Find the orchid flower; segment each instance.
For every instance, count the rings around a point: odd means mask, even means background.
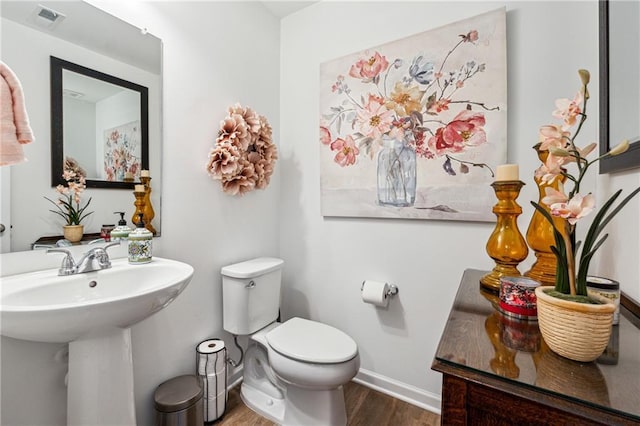
[[[565,192],[561,180],[559,189],[545,187],[545,195],[540,201],[550,208],[546,209],[536,202],[531,204],[546,218],[553,228],[555,243],[552,248],[558,260],[556,274],[556,291],[572,295],[587,296],[586,281],[589,270],[589,263],[594,253],[606,239],[608,235],[599,236],[608,222],[640,191],[639,187],[613,207],[622,190],[617,191],[604,203],[593,220],[582,244],[576,241],[575,227],[578,221],[591,213],[595,208],[595,197],[590,193],[584,196],[580,192],[580,186],[589,167],[604,157],[617,155],[627,150],[629,145],[628,141],[623,141],[612,149],[608,153],[590,161],[586,158],[597,148],[597,143],[591,143],[581,148],[577,147],[575,141],[587,117],[586,111],[589,94],[587,88],[590,78],[588,71],[580,69],[579,73],[582,87],[573,100],[563,99],[556,100],[556,109],[552,114],[563,121],[563,125],[548,125],[540,127],[538,150],[547,151],[546,161],[536,170],[535,175],[542,184],[550,184],[557,176],[563,176],[574,185],[569,192]],[[565,219],[563,226],[557,228],[555,217]],[[572,163],[578,172],[572,175],[568,166]],[[573,136],[567,129],[577,124]],[[577,262],[578,251],[580,251],[580,258]]]

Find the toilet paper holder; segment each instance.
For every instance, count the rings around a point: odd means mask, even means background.
[[[399,290],[397,286],[392,284],[389,284],[387,283],[389,287],[386,293],[386,296],[389,297],[398,294]],[[361,285],[361,293],[363,289],[366,281],[366,280],[364,280]]]

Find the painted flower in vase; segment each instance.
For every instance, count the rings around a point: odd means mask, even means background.
[[[581,186],[589,168],[603,158],[625,152],[629,146],[628,141],[623,141],[603,155],[592,159],[588,158],[596,148],[596,142],[581,147],[577,145],[576,139],[587,117],[586,113],[589,98],[588,85],[591,76],[587,70],[578,70],[582,85],[578,93],[571,99],[558,99],[553,114],[561,123],[542,126],[539,133],[539,143],[536,148],[540,151],[548,151],[547,159],[535,172],[542,182],[550,183],[557,179],[573,186],[568,191],[562,183],[557,190],[552,187],[545,188],[545,196],[541,201],[548,206],[548,210],[533,201],[533,206],[553,225],[555,241],[555,246],[550,247],[557,259],[555,292],[550,293],[557,297],[567,297],[571,300],[589,303],[587,291],[587,278],[590,261],[608,237],[608,233],[600,237],[605,227],[624,206],[640,191],[640,186],[615,205],[623,190],[617,190],[598,210],[593,193],[585,193]],[[583,242],[576,240],[576,228],[579,223],[592,214],[595,214]],[[554,224],[553,217],[562,219],[563,227],[558,228]]]
[[[141,148],[138,142],[139,136],[139,124],[137,121],[105,131],[105,138],[104,172],[106,181],[123,181],[129,172],[136,180],[139,176],[139,172],[141,168]]]
[[[47,197],[43,197],[56,206],[57,210],[49,210],[63,218],[66,226],[77,225],[81,225],[82,220],[94,212],[85,212],[91,201],[91,197],[84,205],[82,202],[82,195],[86,187],[86,172],[78,164],[75,160],[67,157],[64,164],[62,177],[66,181],[66,185],[59,185],[55,188],[60,197],[55,201]]]
[[[460,47],[477,43],[479,36],[478,31],[472,30],[459,36],[442,59],[430,58],[421,53],[409,58],[389,58],[382,49],[367,53],[343,70],[347,73],[337,75],[330,91],[340,99],[339,104],[330,106],[328,111],[321,115],[320,142],[334,153],[334,163],[340,167],[356,167],[363,157],[367,160],[377,162],[377,199],[379,205],[406,207],[414,204],[416,193],[416,171],[419,161],[442,161],[442,171],[452,176],[469,173],[471,166],[490,168],[485,163],[461,160],[458,155],[487,143],[485,128],[487,112],[500,110],[498,106],[489,106],[464,94],[469,81],[485,71],[486,65],[473,60],[463,61],[455,57]]]

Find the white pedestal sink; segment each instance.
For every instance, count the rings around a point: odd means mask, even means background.
[[[142,265],[129,265],[126,259],[114,259],[110,269],[69,276],[58,276],[57,268],[2,277],[0,299],[1,331],[2,335],[19,339],[42,342],[69,342],[68,408],[67,421],[69,425],[136,425],[134,399],[132,349],[129,327],[161,310],[177,297],[188,284],[193,274],[193,267],[184,263],[155,257],[151,263]]]

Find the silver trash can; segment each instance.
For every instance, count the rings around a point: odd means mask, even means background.
[[[154,394],[154,400],[156,412],[156,426],[202,426],[204,422],[203,398],[203,390],[199,378],[194,375],[184,375],[176,377],[165,382],[158,386]]]
[[[227,395],[227,361],[225,344],[223,340],[215,338],[201,342],[197,347],[196,352],[197,356],[196,363],[197,374],[202,379],[205,423],[210,423],[222,417],[226,409]]]

